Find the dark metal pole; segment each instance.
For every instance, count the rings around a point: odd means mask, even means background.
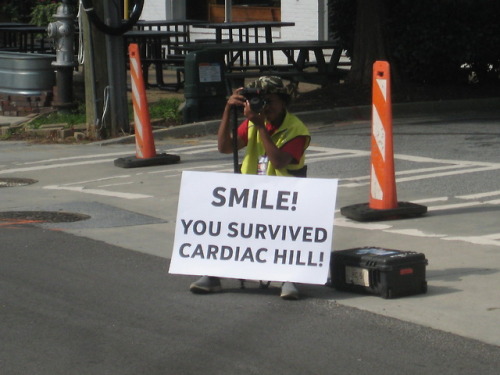
[[[127,84],[125,53],[125,49],[122,35],[114,35],[106,34],[106,54],[108,71],[109,87],[109,101],[111,124],[111,137],[117,136],[121,132],[129,133],[130,129],[128,113]],[[107,24],[113,27],[117,27],[121,25],[121,15],[116,3],[110,0],[105,0],[104,15],[107,21]]]
[[[238,124],[237,120],[238,120],[237,108],[234,106],[232,106],[231,109],[232,134],[233,153],[234,173],[238,174],[241,173],[239,164],[238,149],[238,140],[237,136]]]

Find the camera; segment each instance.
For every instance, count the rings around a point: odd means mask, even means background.
[[[245,98],[249,101],[250,107],[250,108],[253,112],[260,113],[266,104],[266,100],[265,100],[263,91],[261,89],[255,88],[245,88],[240,91],[241,96],[242,95],[246,97]]]

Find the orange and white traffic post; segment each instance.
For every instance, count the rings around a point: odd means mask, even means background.
[[[341,208],[341,214],[354,220],[363,221],[390,219],[417,216],[427,213],[427,207],[407,202],[398,202],[397,197],[394,162],[392,118],[391,84],[390,75],[390,64],[386,61],[376,61],[373,66],[372,93],[372,125],[371,148],[370,190],[368,203],[358,204]]]
[[[146,94],[141,62],[138,45],[134,43],[129,45],[130,71],[131,78],[132,98],[134,117],[134,125],[136,145],[136,155],[134,156],[116,159],[114,165],[120,167],[127,168],[171,164],[176,163],[180,161],[180,157],[176,155],[164,154],[157,154],[155,146]]]
[[[371,147],[371,182],[369,207],[373,209],[392,209],[398,207],[397,199],[394,167],[392,125],[392,112],[391,91],[390,70],[389,63],[385,61],[376,61],[373,67],[372,94],[372,124]]]

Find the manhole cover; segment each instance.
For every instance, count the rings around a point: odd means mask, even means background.
[[[37,182],[37,180],[30,179],[24,178],[0,178],[0,188],[4,187],[8,187],[23,186],[33,184]]]
[[[12,211],[10,212],[0,212],[0,220],[5,221],[14,221],[18,222],[21,221],[55,223],[74,222],[79,221],[86,220],[90,218],[90,216],[82,214],[71,213],[63,212],[39,211]]]

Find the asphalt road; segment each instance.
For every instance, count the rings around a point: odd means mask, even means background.
[[[187,287],[196,277],[168,274],[182,170],[232,172],[231,156],[217,154],[214,135],[178,139],[163,135],[156,143],[158,149],[181,156],[181,164],[129,170],[113,166],[114,159],[134,154],[134,144],[84,145],[30,145],[20,142],[0,142],[0,182],[14,178],[34,179],[32,184],[0,188],[0,214],[25,211],[87,214],[89,219],[75,222],[35,223],[11,218],[0,220],[1,345],[0,350],[0,374],[137,374],[239,373],[244,374],[400,373],[439,374],[498,373],[500,353],[500,231],[499,201],[500,164],[498,158],[500,105],[470,110],[459,106],[443,112],[421,107],[408,112],[395,112],[394,136],[398,200],[427,205],[429,213],[417,219],[359,223],[335,213],[334,250],[368,245],[423,252],[429,261],[427,269],[428,293],[392,300],[337,291],[325,286],[300,285],[304,298],[296,302],[280,301],[277,286],[265,291],[250,283],[248,289],[240,290],[236,281],[225,281],[224,293],[207,296],[191,296]],[[337,207],[368,201],[370,158],[370,122],[351,111],[351,116],[336,118],[321,112],[307,118],[314,138],[308,154],[309,177],[340,178]]]
[[[298,302],[283,301],[278,297],[279,289],[274,287],[264,291],[251,284],[243,291],[236,282],[226,282],[224,294],[193,296],[186,290],[191,278],[167,274],[168,262],[163,258],[128,250],[90,239],[61,232],[28,225],[14,225],[0,227],[2,241],[0,262],[1,288],[0,332],[2,339],[0,352],[1,374],[21,374],[220,374],[381,374],[396,373],[419,374],[497,374],[500,363],[500,348],[451,334],[341,305],[332,300],[326,287],[308,286],[308,297]]]

